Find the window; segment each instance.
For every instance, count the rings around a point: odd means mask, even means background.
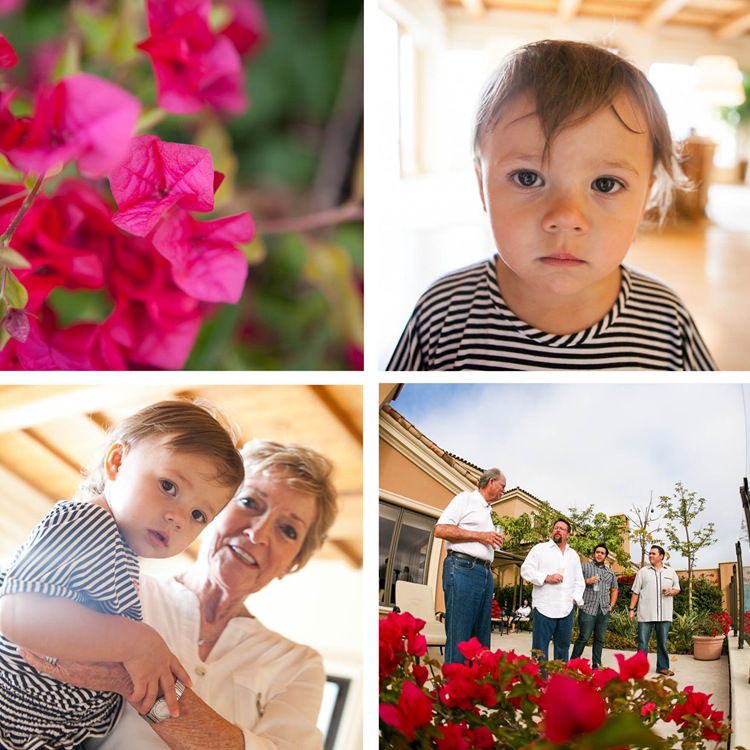
[[[435,519],[431,517],[381,501],[379,517],[379,588],[380,604],[392,607],[395,603],[395,580],[406,580],[418,583],[426,583],[427,567],[426,563],[432,542]]]

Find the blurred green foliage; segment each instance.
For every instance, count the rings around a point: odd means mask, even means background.
[[[361,210],[363,68],[362,0],[264,0],[268,34],[261,48],[246,61],[246,87],[251,103],[247,113],[227,120],[207,112],[186,117],[168,116],[147,129],[166,140],[197,143],[211,148],[216,168],[228,176],[217,196],[217,216],[249,209],[257,223],[258,236],[248,251],[250,270],[244,297],[237,306],[219,306],[203,328],[185,369],[200,370],[320,370],[361,369],[362,360],[363,224]],[[17,75],[27,76],[29,53],[51,42],[58,44],[57,74],[80,67],[114,81],[137,94],[146,108],[155,106],[155,87],[148,59],[132,46],[145,38],[144,0],[73,0],[69,3],[47,0],[28,0],[21,12],[0,19],[0,29],[14,44],[21,59]],[[54,301],[62,320],[75,320],[97,308],[86,299],[86,312],[76,308],[83,303],[79,295],[58,293]],[[353,209],[317,222],[315,216],[342,206]]]

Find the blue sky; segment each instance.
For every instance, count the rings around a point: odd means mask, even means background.
[[[740,538],[743,516],[738,489],[748,470],[744,399],[740,384],[601,384],[406,384],[393,406],[439,446],[485,469],[496,465],[506,473],[509,487],[519,486],[565,513],[572,505],[582,509],[591,504],[605,513],[628,512],[632,506],[646,506],[650,496],[672,495],[677,481],[706,500],[706,511],[695,520],[698,526],[714,521],[718,543],[700,553],[697,563],[700,568],[735,559],[735,542]],[[678,568],[685,568],[685,561],[675,554],[670,562]],[[750,547],[743,545],[743,558],[750,561]]]

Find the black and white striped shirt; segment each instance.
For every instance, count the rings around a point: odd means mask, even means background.
[[[137,588],[139,575],[138,558],[126,543],[110,513],[95,504],[86,502],[64,501],[56,504],[34,529],[9,566],[0,572],[0,596],[13,593],[31,593],[68,598],[100,613],[124,615],[136,620],[143,620]],[[123,709],[120,695],[83,689],[61,682],[30,667],[16,652],[16,645],[0,634],[0,747],[9,750],[73,750],[88,737],[102,737],[113,728]]]
[[[620,291],[616,303],[607,315],[595,325],[577,333],[561,335],[546,333],[527,324],[515,316],[503,299],[495,276],[495,257],[449,274],[435,282],[420,298],[388,365],[387,370],[544,370],[548,369],[671,370],[715,370],[716,366],[687,310],[678,296],[662,282],[623,265]]]

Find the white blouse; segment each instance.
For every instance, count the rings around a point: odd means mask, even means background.
[[[320,654],[306,646],[298,644],[266,628],[255,618],[235,618],[229,622],[204,663],[198,655],[198,637],[200,622],[199,604],[196,595],[172,577],[153,578],[142,575],[140,588],[144,620],[160,633],[192,678],[194,692],[224,718],[240,727],[243,732],[246,750],[321,750],[322,736],[316,725],[322,699],[325,674]],[[117,728],[105,740],[89,742],[86,749],[115,750],[162,750],[167,746],[141,717],[128,705]]]

